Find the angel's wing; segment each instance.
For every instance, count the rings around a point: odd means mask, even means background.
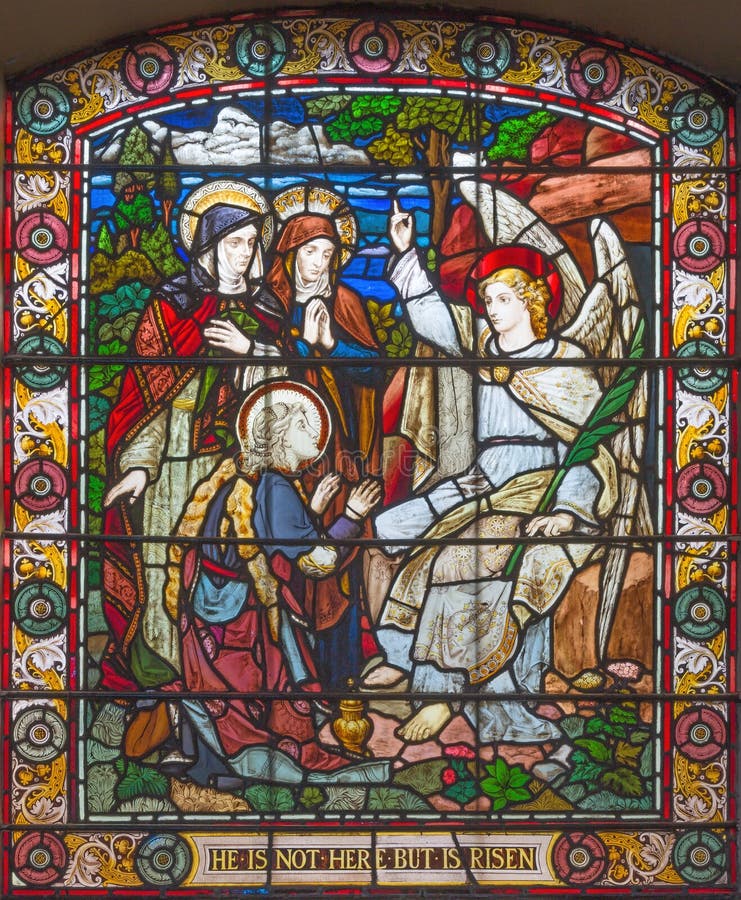
[[[458,182],[458,189],[461,195],[477,213],[487,237],[494,247],[516,244],[532,247],[551,257],[563,280],[563,304],[556,323],[557,328],[571,320],[577,311],[586,291],[586,287],[580,270],[572,254],[546,223],[531,209],[514,196],[488,182],[475,178],[462,177]]]
[[[631,548],[627,536],[651,534],[650,512],[641,474],[640,462],[644,449],[647,412],[647,373],[643,372],[620,418],[626,425],[612,438],[611,449],[618,468],[618,499],[609,524],[611,534],[622,539],[608,547],[602,566],[600,581],[600,607],[597,619],[597,637],[600,657],[604,657],[617,604],[623,586]],[[634,280],[620,239],[608,223],[602,220],[594,220],[591,226],[595,264],[596,280],[574,320],[563,332],[564,336],[582,345],[592,356],[614,359],[626,359],[643,314]],[[603,371],[606,387],[610,386],[620,369],[607,367]]]

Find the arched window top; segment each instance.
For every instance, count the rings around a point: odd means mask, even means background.
[[[289,14],[276,20],[247,15],[200,24],[186,31],[175,25],[52,70],[26,87],[18,82],[16,112],[18,123],[35,135],[85,133],[123,116],[135,116],[177,98],[186,102],[202,102],[205,97],[222,99],[241,90],[290,90],[298,85],[371,83],[404,89],[464,90],[517,101],[537,100],[573,110],[573,116],[601,113],[617,129],[630,129],[647,141],[666,135],[690,148],[710,147],[725,131],[729,92],[718,83],[648,52],[591,34],[571,34],[557,28],[495,16],[441,20],[379,18],[368,20]]]
[[[721,83],[617,40],[508,17],[362,14],[243,15],[165,27],[14,81],[8,94],[6,138],[4,655],[3,824],[9,848],[0,894],[17,898],[39,888],[82,897],[93,891],[195,895],[233,889],[472,890],[609,891],[676,890],[735,897],[733,801],[737,563],[736,139],[734,97]]]

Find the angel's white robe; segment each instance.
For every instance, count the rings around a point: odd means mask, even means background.
[[[571,443],[603,392],[592,367],[550,361],[584,358],[577,345],[553,339],[538,341],[518,352],[501,357],[488,322],[480,318],[470,323],[470,309],[452,311],[430,284],[413,250],[398,261],[390,275],[404,301],[412,328],[421,339],[451,357],[475,354],[488,360],[474,375],[476,459],[462,474],[444,480],[426,492],[382,512],[374,521],[380,540],[405,542],[411,551],[384,605],[377,634],[391,664],[412,671],[412,690],[419,692],[456,692],[478,685],[485,694],[539,691],[542,676],[550,661],[550,618],[546,615],[563,595],[576,568],[583,566],[594,548],[588,543],[530,545],[523,555],[516,581],[500,577],[514,544],[500,539],[518,536],[523,517],[532,515]],[[572,513],[582,534],[593,534],[614,500],[614,468],[603,450],[597,465],[572,466],[561,482],[549,511]],[[479,700],[464,705],[482,740],[544,741],[559,737],[556,725],[532,714],[521,703]],[[417,538],[457,538],[445,548],[414,546]],[[512,606],[518,606],[540,620],[528,623],[522,634]],[[518,358],[545,361],[517,370],[510,365]],[[465,544],[465,537],[490,537],[491,544]],[[399,543],[387,547],[392,554],[400,551]]]

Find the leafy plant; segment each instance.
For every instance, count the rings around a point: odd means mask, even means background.
[[[315,787],[307,786],[303,791],[299,799],[300,804],[309,809],[318,806],[324,802],[325,796],[321,790]]]
[[[139,764],[119,757],[115,764],[115,768],[122,776],[115,789],[117,800],[131,800],[135,798],[145,796],[159,798],[167,796],[169,783],[167,777],[153,767]]]
[[[525,787],[532,779],[530,775],[522,770],[518,765],[509,766],[503,758],[497,757],[494,764],[485,766],[489,776],[481,781],[481,790],[492,799],[492,810],[496,811],[504,808],[512,803],[531,799],[531,794]]]
[[[449,761],[447,767],[443,769],[440,776],[444,786],[442,791],[443,795],[464,805],[474,799],[479,793],[478,786],[468,765],[475,759],[475,752],[466,744],[462,743],[448,746],[443,750]]]
[[[385,349],[388,356],[394,358],[401,358],[407,356],[411,350],[412,346],[412,336],[406,324],[402,322],[391,332],[390,340]]]
[[[244,793],[245,798],[254,810],[262,812],[287,811],[293,811],[295,806],[293,793],[289,788],[262,784],[255,784],[246,789]]]
[[[648,794],[649,787],[641,768],[641,759],[650,740],[650,733],[638,716],[637,703],[631,699],[615,704],[603,704],[598,707],[594,716],[588,719],[571,715],[561,722],[572,737],[575,749],[571,756],[572,768],[566,779],[566,785],[581,785],[587,795],[607,791],[619,798],[641,798]]]

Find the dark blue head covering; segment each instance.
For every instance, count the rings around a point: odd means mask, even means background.
[[[250,225],[255,227],[259,236],[263,227],[264,215],[255,210],[223,203],[217,203],[210,207],[200,216],[190,252],[191,256],[186,273],[166,283],[162,289],[172,303],[185,310],[197,305],[204,294],[215,292],[218,288],[218,278],[213,276],[204,266],[201,261],[203,255],[215,249],[219,242],[230,233]],[[255,252],[260,252],[257,241]]]
[[[203,253],[215,247],[222,238],[234,231],[249,225],[254,225],[259,235],[262,225],[264,216],[257,211],[241,207],[219,203],[210,207],[199,219],[191,251],[192,260],[197,260]]]

